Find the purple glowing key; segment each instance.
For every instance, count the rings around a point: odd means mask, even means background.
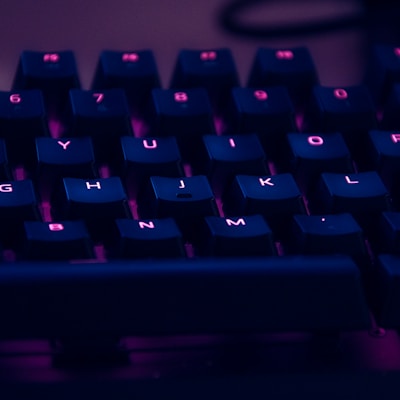
[[[162,219],[136,220],[128,219],[117,219],[116,224],[118,233],[115,253],[117,257],[128,258],[168,258],[185,257],[182,235],[175,221],[171,218],[164,218]]]
[[[79,88],[80,84],[74,54],[70,51],[43,52],[29,51],[24,51],[21,55],[13,85],[13,90],[16,91],[23,89],[39,89],[43,92],[46,103],[51,108],[61,107],[66,102],[69,90],[75,88]]]
[[[156,64],[154,57],[153,52],[149,50],[142,50],[138,51],[103,51],[100,56],[97,67],[92,89],[97,91],[106,89],[119,88],[124,90],[130,104],[136,109],[143,110],[147,103],[152,89],[160,87],[160,81]]]
[[[239,257],[244,256],[271,256],[276,255],[276,250],[273,237],[272,232],[265,220],[259,215],[253,215],[251,216],[227,217],[226,218],[213,216],[209,216],[205,218],[205,232],[201,246],[204,254],[211,256]]]
[[[172,79],[171,88],[178,89],[183,89],[201,87],[206,89],[214,108],[219,109],[225,104],[230,92],[231,88],[239,86],[239,82],[235,64],[230,49],[212,49],[210,50],[183,50],[179,53]]]
[[[298,48],[284,48],[280,49],[264,48],[259,48],[256,54],[250,74],[247,86],[252,87],[285,86],[288,90],[291,97],[296,106],[303,104],[307,100],[311,93],[313,86],[318,84],[318,79],[316,70],[311,56],[309,52],[306,48],[300,47]]]
[[[93,257],[92,244],[86,227],[83,221],[39,222],[41,221],[28,221],[24,223],[24,254],[27,259],[39,259],[43,260],[80,259]]]

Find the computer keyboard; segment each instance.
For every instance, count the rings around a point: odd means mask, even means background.
[[[230,354],[245,370],[268,371],[264,358],[277,360],[277,371],[290,370],[286,362],[303,372],[327,369],[387,372],[400,369],[400,342],[395,331],[400,325],[399,271],[400,193],[397,182],[400,177],[400,47],[380,45],[369,62],[364,83],[345,87],[322,87],[308,48],[261,48],[254,52],[253,64],[242,88],[230,49],[181,50],[168,87],[161,87],[156,60],[151,50],[105,51],[100,55],[91,88],[82,89],[73,51],[22,52],[11,90],[0,92],[0,230],[3,258],[0,270],[1,367],[6,381],[19,384],[18,361],[38,352],[51,363],[38,381],[69,381],[60,371],[101,367],[130,371],[118,379],[153,380],[155,370],[170,374],[159,349],[195,364],[200,353],[201,375],[214,374],[214,354]],[[140,361],[140,353],[154,352],[155,362]],[[29,367],[33,377],[44,367]],[[175,365],[184,365],[173,361],[172,376],[179,376]],[[280,357],[273,353],[284,343]],[[387,377],[387,388],[395,382]]]

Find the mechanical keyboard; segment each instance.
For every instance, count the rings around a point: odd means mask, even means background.
[[[54,381],[67,397],[73,387],[99,395],[125,399],[125,392],[143,399],[161,395],[176,380],[183,391],[193,376],[203,389],[190,397],[202,396],[215,388],[220,394],[225,379],[231,381],[244,374],[251,397],[259,398],[263,385],[284,385],[283,375],[301,372],[303,379],[289,389],[276,389],[284,399],[297,393],[296,385],[313,386],[318,396],[337,379],[340,387],[352,387],[345,379],[350,370],[354,386],[369,377],[373,383],[362,388],[363,395],[394,392],[400,366],[399,316],[400,270],[399,243],[400,221],[400,118],[400,46],[376,45],[362,83],[350,86],[322,86],[311,54],[306,47],[259,47],[241,87],[234,57],[229,48],[185,49],[178,54],[169,85],[161,85],[155,54],[150,50],[103,51],[99,56],[90,88],[82,88],[74,51],[24,51],[20,56],[11,89],[0,93],[0,204],[2,260],[0,271],[0,378],[7,392],[25,396],[38,385],[49,396],[54,396]],[[240,385],[230,381],[229,397],[236,398]],[[327,398],[338,398],[334,388]]]

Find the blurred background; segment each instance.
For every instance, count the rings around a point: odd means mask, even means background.
[[[309,47],[316,62],[322,85],[344,85],[360,81],[364,54],[369,39],[364,24],[350,24],[344,28],[326,32],[320,31],[305,35],[287,35],[279,37],[251,37],[230,33],[221,26],[219,16],[225,7],[232,4],[232,0],[98,0],[94,1],[66,0],[2,0],[0,7],[0,90],[9,90],[20,53],[23,49],[50,51],[70,49],[75,51],[84,89],[89,87],[100,50],[104,49],[127,50],[152,49],[155,54],[164,87],[168,86],[172,70],[178,50],[182,48],[205,48],[228,47],[232,49],[243,84],[246,79],[257,46],[271,46],[284,47],[304,45]],[[365,12],[365,7],[368,2],[370,31],[379,31],[391,39],[393,35],[388,24],[383,25],[382,20],[392,19],[394,27],[399,25],[392,11],[387,12],[385,6],[393,2],[352,0],[286,0],[254,1],[248,0],[238,15],[239,23],[272,28],[290,27],[327,19],[336,21],[349,16],[357,18]]]

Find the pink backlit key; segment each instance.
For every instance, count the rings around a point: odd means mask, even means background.
[[[16,91],[23,89],[39,89],[43,92],[46,104],[51,111],[55,109],[59,111],[67,101],[68,91],[73,88],[79,88],[80,84],[74,54],[70,51],[50,51],[46,52],[24,51],[21,55],[19,62],[17,72],[13,84],[13,90]]]
[[[149,50],[131,51],[111,51],[107,50],[102,52],[99,59],[94,80],[92,85],[92,89],[97,91],[106,89],[117,88],[123,89],[131,106],[136,110],[142,111],[148,101],[152,89],[160,87],[160,81],[156,64],[154,57],[153,52]]]
[[[202,87],[206,89],[214,108],[219,109],[225,104],[232,87],[239,86],[239,82],[235,64],[230,49],[205,49],[203,50],[183,50],[179,53],[172,79],[171,88],[178,89]]]

